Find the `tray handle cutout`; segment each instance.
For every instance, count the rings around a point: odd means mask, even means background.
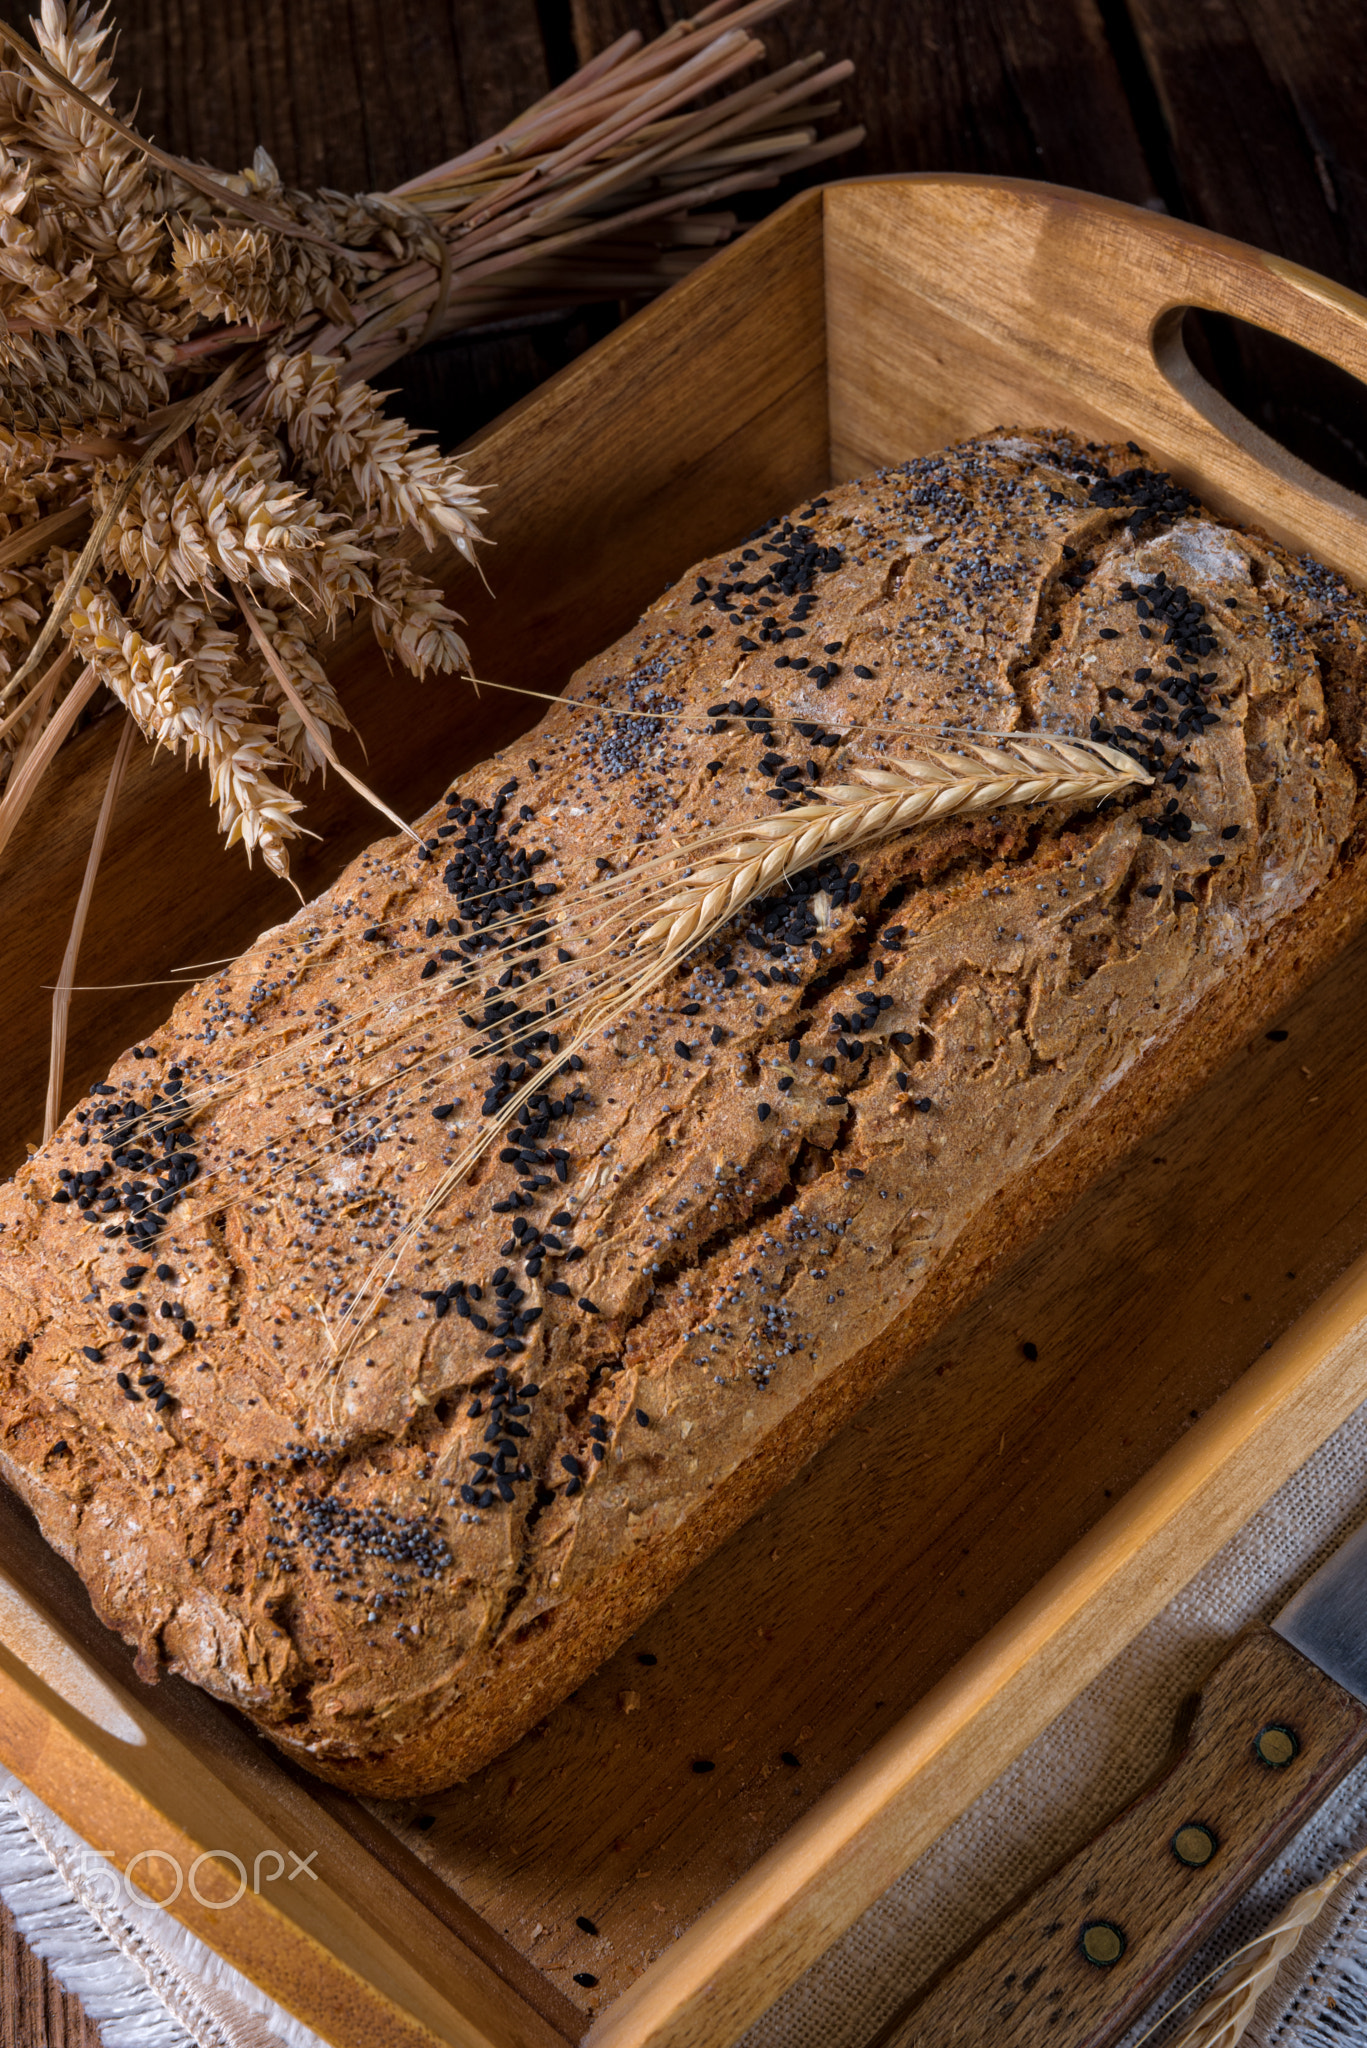
[[[1202,228],[1096,195],[1031,181],[913,174],[903,178],[853,181],[824,188],[830,424],[834,474],[851,475],[1011,423],[1065,425],[1086,440],[1130,440],[1197,493],[1218,517],[1260,529],[1298,554],[1307,552],[1367,587],[1367,500],[1311,468],[1240,413],[1196,369],[1180,335],[1189,308],[1226,316],[1296,344],[1367,385],[1367,299],[1306,269]]]
[[[1192,307],[1181,322],[1181,340],[1196,369],[1246,419],[1320,475],[1367,500],[1367,382],[1297,342],[1243,320]]]
[[[1249,456],[1346,515],[1367,522],[1367,498],[1324,473],[1262,427],[1205,376],[1192,357],[1187,339],[1191,314],[1209,313],[1236,321],[1248,336],[1277,338],[1318,361],[1344,371],[1363,389],[1363,401],[1367,405],[1367,368],[1352,368],[1329,355],[1307,349],[1296,335],[1227,313],[1226,309],[1196,304],[1169,308],[1153,323],[1152,348],[1156,367],[1177,393],[1219,433],[1236,444]]]
[[[1134,438],[1167,458],[1219,513],[1262,528],[1300,552],[1310,550],[1360,584],[1367,584],[1367,499],[1316,469],[1266,432],[1211,384],[1192,360],[1181,330],[1189,312],[1219,315],[1292,344],[1367,387],[1367,299],[1296,264],[1191,225],[1108,200],[1036,187],[1051,215],[1035,253],[1066,259],[1073,273],[1069,293],[1082,317],[1068,321],[1067,338],[1082,359],[1083,381],[1109,384],[1112,402],[1125,384]]]

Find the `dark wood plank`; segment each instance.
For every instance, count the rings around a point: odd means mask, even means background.
[[[85,2017],[78,1999],[62,1990],[20,1936],[8,1908],[0,1900],[0,2048],[101,2048],[99,2026]]]
[[[1264,0],[1128,0],[1138,47],[1155,92],[1160,121],[1150,147],[1167,151],[1168,163],[1158,176],[1192,219],[1301,263],[1361,292],[1367,291],[1367,157],[1362,148],[1361,108],[1367,89],[1367,13],[1353,0],[1302,0],[1294,8]],[[1205,321],[1206,369],[1246,415],[1306,460],[1359,492],[1367,492],[1367,393],[1289,345],[1226,321]]]
[[[850,58],[857,71],[842,93],[848,118],[865,124],[868,137],[859,151],[818,168],[814,179],[931,170],[994,173],[1072,184],[1143,205],[1157,196],[1095,0],[919,0],[915,7],[874,0],[850,0],[834,9],[818,0],[802,0],[757,30],[778,63],[823,48],[831,59]],[[685,8],[663,0],[574,0],[573,19],[581,61],[629,27],[651,36]],[[758,213],[784,195],[747,195],[745,213]]]
[[[477,0],[295,0],[286,8],[260,8],[248,0],[122,0],[117,8],[119,105],[130,113],[136,100],[138,126],[171,149],[229,170],[248,163],[258,142],[267,148],[287,182],[358,190],[387,188],[450,156],[496,128],[545,90],[548,82],[535,0],[501,0],[496,14]],[[9,2],[5,15],[21,24],[31,8]]]
[[[1128,0],[1136,31],[1163,109],[1169,146],[1193,219],[1308,265],[1361,290],[1367,289],[1367,160],[1362,147],[1361,109],[1367,88],[1367,13],[1352,0],[1301,0],[1290,9],[1273,0]]]

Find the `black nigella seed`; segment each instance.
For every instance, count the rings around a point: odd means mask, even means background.
[[[644,1666],[655,1666],[659,1662],[655,1653],[645,1652],[637,1652],[635,1661]]]
[[[585,1915],[579,1915],[576,1920],[577,1927],[582,1931],[592,1936],[596,1936],[600,1933],[597,1925]]]
[[[705,1774],[711,1772],[715,1767],[714,1761],[704,1759],[694,1759],[691,1768],[695,1774]]]
[[[598,1307],[587,1297],[580,1297],[576,1305],[585,1313],[596,1314],[600,1313]]]
[[[800,1759],[790,1751],[780,1752],[780,1761],[785,1765],[791,1768],[800,1768]]]
[[[1279,1028],[1267,1031],[1265,1035],[1267,1040],[1280,1043],[1288,1040],[1289,1034],[1287,1030]]]
[[[771,1106],[768,1102],[762,1101],[757,1104],[757,1113],[758,1119],[762,1122],[767,1120],[771,1114]]]
[[[1228,841],[1237,837],[1240,829],[1237,825],[1230,825],[1223,828],[1220,835],[1222,839]]]
[[[648,1427],[650,1420],[648,1415],[644,1410],[637,1408],[635,1412],[635,1419],[638,1424],[643,1427]]]
[[[584,1988],[594,1988],[598,1983],[598,1978],[590,1972],[582,1971],[574,1974],[573,1981]]]
[[[83,1356],[92,1363],[101,1363],[103,1355],[99,1349],[91,1346],[83,1346],[82,1350]]]
[[[193,1340],[196,1334],[196,1326],[193,1321],[186,1320],[181,1324],[180,1333],[183,1338],[188,1341]]]

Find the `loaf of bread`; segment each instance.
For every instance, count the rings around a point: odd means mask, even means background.
[[[339,1785],[388,1797],[428,1792],[475,1771],[557,1704],[1036,1230],[1271,1014],[1364,915],[1364,602],[1319,566],[1221,524],[1134,452],[1010,430],[825,493],[674,584],[631,632],[584,669],[534,732],[463,779],[420,830],[373,845],[325,895],[181,1000],[163,1031],[125,1056],[0,1195],[0,1467],[150,1676],[166,1665],[239,1708],[289,1754]],[[1110,801],[959,815],[814,864],[750,905],[653,984],[629,949],[593,954],[603,876],[619,904],[688,873],[689,848],[931,743],[940,731],[1093,735],[1142,761],[1152,779]],[[603,989],[632,996],[614,1021]]]

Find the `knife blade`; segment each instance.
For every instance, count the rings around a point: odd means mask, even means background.
[[[1179,1745],[1158,1778],[1098,1836],[1006,1914],[967,1952],[887,2022],[871,2048],[1106,2048],[1122,2035],[1367,1750],[1367,1529],[1366,1525],[1343,1543],[1268,1627],[1259,1622],[1240,1634],[1179,1721]]]

